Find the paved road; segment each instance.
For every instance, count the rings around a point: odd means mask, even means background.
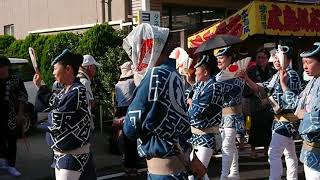
[[[37,132],[30,135],[27,140],[30,145],[28,149],[26,148],[25,141],[21,139],[18,142],[18,147],[16,167],[22,172],[22,176],[18,178],[13,178],[8,175],[4,170],[0,171],[0,180],[11,180],[15,179],[28,180],[44,180],[55,179],[49,177],[54,177],[54,169],[50,168],[52,161],[52,151],[48,147],[45,142],[44,133]],[[107,133],[101,134],[96,132],[93,138],[92,145],[95,157],[94,156],[95,162],[100,174],[100,170],[107,174],[115,172],[116,169],[120,169],[121,157],[117,155],[113,155],[108,153]]]
[[[239,153],[239,158],[240,172],[241,180],[267,180],[269,175],[269,165],[266,157],[263,156],[263,150],[264,149],[260,148],[256,151],[259,153],[259,157],[256,159],[252,159],[248,156],[250,156],[250,151],[248,145],[245,150],[240,150]],[[211,180],[219,180],[219,178],[221,170],[221,155],[215,155],[211,160],[209,165],[208,174]],[[99,180],[108,179],[117,180],[128,179],[130,178],[124,178],[123,173],[120,173],[116,174],[106,175],[99,178]],[[300,162],[299,165],[299,170],[298,168],[299,176],[299,180],[303,180],[305,179],[303,171],[303,166]],[[145,169],[141,169],[144,170],[141,177],[134,178],[138,180],[142,179],[146,179],[146,176]],[[301,144],[301,142],[297,142],[297,152],[300,152]],[[284,176],[281,178],[286,180],[285,175],[286,170],[284,167]],[[283,159],[283,164],[285,168],[285,163]],[[114,177],[114,176],[118,176],[119,177]]]
[[[34,133],[28,137],[28,142],[30,143],[30,147],[26,148],[24,140],[19,140],[18,144],[17,163],[17,168],[22,171],[22,176],[18,178],[11,177],[4,171],[0,171],[0,180],[14,180],[18,179],[25,180],[50,180],[54,179],[54,172],[50,165],[52,158],[52,153],[45,143],[44,137],[44,133]],[[101,134],[98,132],[94,134],[93,143],[93,148],[97,170],[98,175],[100,180],[105,179],[109,179],[116,180],[125,179],[123,171],[121,167],[121,157],[117,155],[108,154],[108,145],[107,139],[108,133]],[[248,148],[239,152],[240,156],[240,171],[241,179],[268,179],[269,170],[269,166],[266,158],[263,157],[253,160],[249,158],[249,148]],[[211,179],[219,179],[219,175],[221,170],[221,155],[214,156],[210,162],[208,174]],[[301,163],[299,166],[299,178],[300,180],[304,179],[304,176]],[[138,179],[145,179],[146,173],[145,174],[146,169],[142,167],[141,171],[142,176],[135,178]],[[300,150],[299,144],[302,144],[297,142],[297,149]],[[263,150],[259,150],[261,155]]]

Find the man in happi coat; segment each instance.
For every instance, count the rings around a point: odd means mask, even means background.
[[[295,149],[294,137],[296,136],[297,132],[297,122],[298,118],[293,114],[295,106],[284,101],[283,96],[285,91],[282,88],[279,79],[279,74],[281,70],[285,70],[288,74],[285,84],[291,92],[297,95],[301,92],[301,84],[299,76],[297,72],[291,68],[290,63],[292,59],[292,49],[287,46],[280,46],[275,57],[274,55],[273,63],[275,68],[278,72],[272,76],[272,78],[265,82],[263,82],[263,88],[272,95],[266,100],[272,106],[274,114],[275,114],[274,119],[272,131],[272,137],[269,148],[268,152],[270,168],[270,174],[269,179],[273,180],[280,179],[282,175],[283,171],[282,161],[281,158],[283,154],[285,157],[287,168],[287,179],[298,179],[298,162]],[[247,83],[255,92],[259,92],[259,86],[252,81],[246,75],[245,79]]]
[[[197,83],[196,83],[190,88],[186,92],[187,98],[187,102],[189,106],[188,113],[190,120],[192,136],[188,141],[193,145],[193,149],[199,159],[206,167],[208,166],[213,152],[216,148],[216,137],[220,136],[219,129],[219,125],[221,121],[222,109],[222,100],[223,90],[222,85],[217,82],[216,81],[213,74],[215,65],[212,59],[207,55],[203,55],[199,61],[195,66],[196,70]],[[209,179],[208,175],[205,175],[205,179],[208,180]]]
[[[152,38],[152,41],[147,48],[152,48],[142,51],[147,52],[154,52],[150,49],[156,48],[160,52],[153,62],[154,66],[149,66],[140,83],[134,93],[132,101],[128,109],[124,122],[124,134],[129,138],[137,141],[137,147],[139,155],[146,158],[148,167],[148,179],[165,180],[187,179],[188,174],[180,156],[179,149],[187,149],[188,145],[187,140],[191,135],[190,124],[188,119],[183,86],[180,76],[176,70],[176,63],[174,59],[168,58],[174,47],[168,37],[169,29],[156,27],[146,24],[142,24],[135,29],[135,35],[141,36],[144,42],[148,41]],[[130,39],[130,34],[124,41],[124,43],[128,42],[125,47],[128,54],[131,58],[144,54],[134,51],[141,41],[134,38]],[[142,37],[147,34],[155,34],[155,37]],[[143,67],[141,64],[135,67]],[[150,57],[148,54],[144,57]]]
[[[222,117],[220,127],[221,127],[222,147],[221,149],[222,153],[222,167],[220,179],[222,180],[227,179],[240,179],[238,157],[238,151],[236,145],[235,139],[237,134],[244,134],[244,117],[242,111],[241,102],[243,89],[245,84],[243,80],[238,77],[234,76],[230,78],[224,78],[226,71],[232,69],[232,65],[236,60],[233,53],[231,47],[226,47],[224,48],[218,49],[215,55],[217,59],[218,63],[217,67],[221,70],[215,77],[218,82],[222,85],[223,89],[223,102]]]
[[[76,76],[83,59],[81,55],[73,53],[67,49],[66,49],[51,62],[54,67],[53,75],[59,83],[63,84],[64,88],[58,93],[52,94],[50,89],[48,89],[45,85],[41,85],[41,78],[39,74],[35,74],[34,79],[34,84],[40,88],[37,95],[37,103],[47,104],[47,110],[50,110],[48,117],[48,122],[40,124],[40,127],[47,131],[46,136],[47,143],[54,153],[54,159],[53,166],[55,169],[55,175],[57,180],[78,180],[83,171],[91,165],[90,146],[89,140],[90,134],[90,125],[91,115],[88,106],[88,100],[86,94],[86,89]]]
[[[294,91],[286,84],[287,80],[290,76],[289,71],[280,71],[280,82],[284,93],[283,93],[282,97],[287,104],[297,107],[295,113],[298,117],[302,119],[299,129],[299,133],[303,140],[303,144],[302,149],[300,155],[300,161],[304,164],[304,168],[305,178],[308,180],[320,180],[320,111],[320,67],[320,43],[316,42],[311,48],[307,50],[300,54],[302,58],[304,69],[308,76],[314,76],[309,82],[303,92],[299,95]]]

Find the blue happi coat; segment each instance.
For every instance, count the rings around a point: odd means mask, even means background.
[[[280,112],[274,114],[279,114],[277,115],[292,113],[294,112],[295,106],[292,104],[288,103],[282,98],[284,94],[280,84],[279,77],[279,72],[276,72],[270,80],[263,83],[263,85],[267,91],[269,91],[274,100],[275,100],[280,107]],[[298,122],[282,121],[274,121],[273,128],[273,132],[275,132],[281,135],[288,137],[292,137],[296,135],[297,133]],[[294,70],[290,68],[287,68],[287,72],[288,76],[286,80],[286,84],[290,90],[293,94],[297,95],[300,93],[301,89],[301,84],[300,79],[298,73]],[[289,97],[286,97],[289,99],[295,97],[293,96]]]
[[[77,149],[89,143],[90,129],[90,122],[91,116],[88,110],[88,102],[86,94],[86,89],[77,78],[73,83],[69,90],[63,89],[57,94],[53,93],[47,88],[45,86],[41,86],[38,92],[37,101],[42,101],[43,105],[47,104],[50,111],[48,117],[48,122],[40,124],[40,128],[47,130],[46,137],[47,144],[54,150],[61,152]],[[77,171],[83,171],[89,160],[89,153],[74,155],[70,154],[64,155],[54,155],[54,167],[60,169],[65,169]]]
[[[187,99],[192,98],[192,103],[191,107],[189,107],[188,111],[188,115],[190,119],[190,125],[198,129],[202,129],[207,128],[214,126],[218,126],[221,122],[222,108],[222,104],[223,100],[222,99],[223,89],[221,84],[217,82],[214,78],[211,78],[205,82],[199,82],[195,83],[192,87],[187,90],[186,93]],[[192,134],[192,137],[188,140],[191,144],[205,147],[209,148],[213,148],[215,144],[214,133],[209,133],[204,135]]]
[[[148,159],[155,157],[161,158],[178,155],[176,145],[178,142],[184,150],[190,147],[187,141],[191,136],[191,131],[186,109],[183,84],[179,75],[175,68],[175,60],[171,59],[167,59],[162,65],[149,69],[144,78],[134,92],[133,99],[128,109],[125,119],[123,131],[126,136],[134,140],[137,140],[137,147],[139,155]],[[148,179],[157,180],[182,180],[187,179],[188,174],[185,171],[178,174],[158,175],[148,173]]]
[[[175,144],[178,143],[183,147],[189,146],[186,142],[191,136],[191,131],[186,108],[183,84],[179,75],[175,68],[175,60],[171,59],[167,59],[162,65],[149,69],[134,94],[132,102],[125,117],[124,130],[125,135],[132,139],[137,139],[138,149],[139,156],[148,158],[157,157],[161,158],[176,155],[176,151]]]
[[[316,78],[313,78],[307,85],[303,92],[299,96],[291,90],[287,90],[282,97],[286,102],[292,106],[296,107],[299,109],[301,108],[305,110],[303,119],[300,123],[299,129],[299,133],[303,140],[311,143],[313,142],[320,143],[320,77]],[[320,172],[320,153],[316,151],[309,151],[303,148],[300,154],[300,161],[302,162],[307,166],[315,170]]]
[[[234,78],[226,80],[220,82],[224,93],[223,96],[223,108],[241,105],[242,101],[242,95],[245,83],[243,79],[237,78]],[[245,133],[244,122],[244,117],[242,113],[238,113],[240,114],[232,115],[227,115],[222,117],[221,124],[220,126],[224,128],[235,128],[238,135],[239,134],[243,134]],[[222,75],[222,71],[216,75],[216,79],[220,79],[218,77]]]

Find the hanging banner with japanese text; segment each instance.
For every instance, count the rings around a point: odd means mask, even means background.
[[[199,47],[204,42],[217,34],[229,34],[237,36],[245,40],[248,36],[256,34],[276,35],[291,36],[317,36],[320,32],[320,6],[283,3],[253,1],[253,2],[249,4],[228,18],[209,27],[193,35],[188,38],[188,48],[192,48]]]

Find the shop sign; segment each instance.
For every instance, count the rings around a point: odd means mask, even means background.
[[[160,23],[160,12],[158,11],[139,11],[139,18],[138,16],[139,20],[139,24],[144,23],[148,23],[152,25],[158,26],[162,25]]]
[[[320,31],[320,6],[283,3],[262,2],[258,1],[254,1],[233,15],[226,19],[213,25],[210,27],[199,32],[188,38],[188,47],[191,48],[200,46],[204,42],[217,34],[229,34],[240,37],[241,39],[245,39],[250,35],[259,34],[293,36],[317,36]]]

